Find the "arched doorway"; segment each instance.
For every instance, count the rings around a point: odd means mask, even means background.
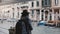
[[[44,10],[42,10],[41,13],[41,19],[43,22],[44,18]]]
[[[45,21],[49,20],[48,19],[48,11],[45,11]]]
[[[36,18],[38,22],[40,19],[40,10],[38,8],[36,11]]]

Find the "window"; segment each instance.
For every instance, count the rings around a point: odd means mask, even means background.
[[[45,11],[45,14],[48,14],[48,11]]]
[[[34,10],[32,10],[32,18],[34,14]]]
[[[47,5],[50,6],[51,4],[51,0],[47,0]]]
[[[43,13],[44,11],[45,10],[40,11]]]
[[[43,19],[43,13],[41,17],[42,17],[42,21]]]
[[[40,14],[40,10],[36,10],[38,15]]]
[[[16,8],[19,10],[19,7]]]
[[[34,2],[32,2],[32,7],[34,7]]]
[[[51,0],[42,0],[42,6],[46,7],[51,6]]]
[[[47,16],[44,17],[47,18]]]
[[[8,9],[7,13],[11,12],[9,11]]]
[[[60,20],[60,17],[58,15],[58,20]]]
[[[16,9],[12,8],[13,11]]]
[[[58,9],[58,13],[59,15],[59,11]]]
[[[52,20],[52,17],[50,13],[50,20]]]
[[[36,5],[39,6],[39,2],[38,0]]]
[[[42,21],[44,18],[43,14],[44,10],[40,11],[42,12],[42,17],[41,15],[42,19],[41,17]]]
[[[49,16],[45,16],[45,21],[47,21],[47,17]]]
[[[47,0],[45,0],[44,4],[45,3],[46,6],[47,4]]]
[[[57,1],[59,0],[55,0],[55,5],[58,5],[59,2]]]

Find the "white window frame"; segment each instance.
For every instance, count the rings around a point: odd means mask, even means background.
[[[39,5],[39,1],[36,1],[36,5],[38,8]]]
[[[32,11],[31,14],[33,18],[34,15],[34,10],[30,10]]]
[[[48,1],[48,0],[45,1],[46,0],[42,0],[44,1],[44,7],[45,6],[50,6],[49,2]],[[47,5],[45,3],[47,2]]]
[[[55,4],[56,6],[60,3],[59,2],[58,0],[55,0]]]

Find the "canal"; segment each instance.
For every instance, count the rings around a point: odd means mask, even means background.
[[[33,31],[32,29],[32,34],[60,34],[60,28],[47,26],[40,25],[42,26],[37,26],[37,23],[35,21],[33,24],[32,22]],[[4,21],[2,24],[0,21],[0,34],[9,34],[9,30],[8,30],[11,26],[15,26],[16,22],[10,22]]]
[[[34,26],[33,29],[32,34],[60,34],[60,28],[47,26]]]

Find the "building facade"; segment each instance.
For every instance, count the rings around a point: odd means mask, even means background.
[[[38,21],[43,20],[44,21],[48,21],[53,20],[51,21],[58,20],[60,19],[60,0],[36,0],[34,1],[22,2],[13,4],[5,5],[0,6],[1,7],[0,10],[0,14],[1,12],[0,16],[2,16],[0,18],[7,18],[5,19],[9,18],[7,19],[12,18],[20,19],[21,13],[23,10],[28,10],[30,12],[29,17],[31,20]]]

